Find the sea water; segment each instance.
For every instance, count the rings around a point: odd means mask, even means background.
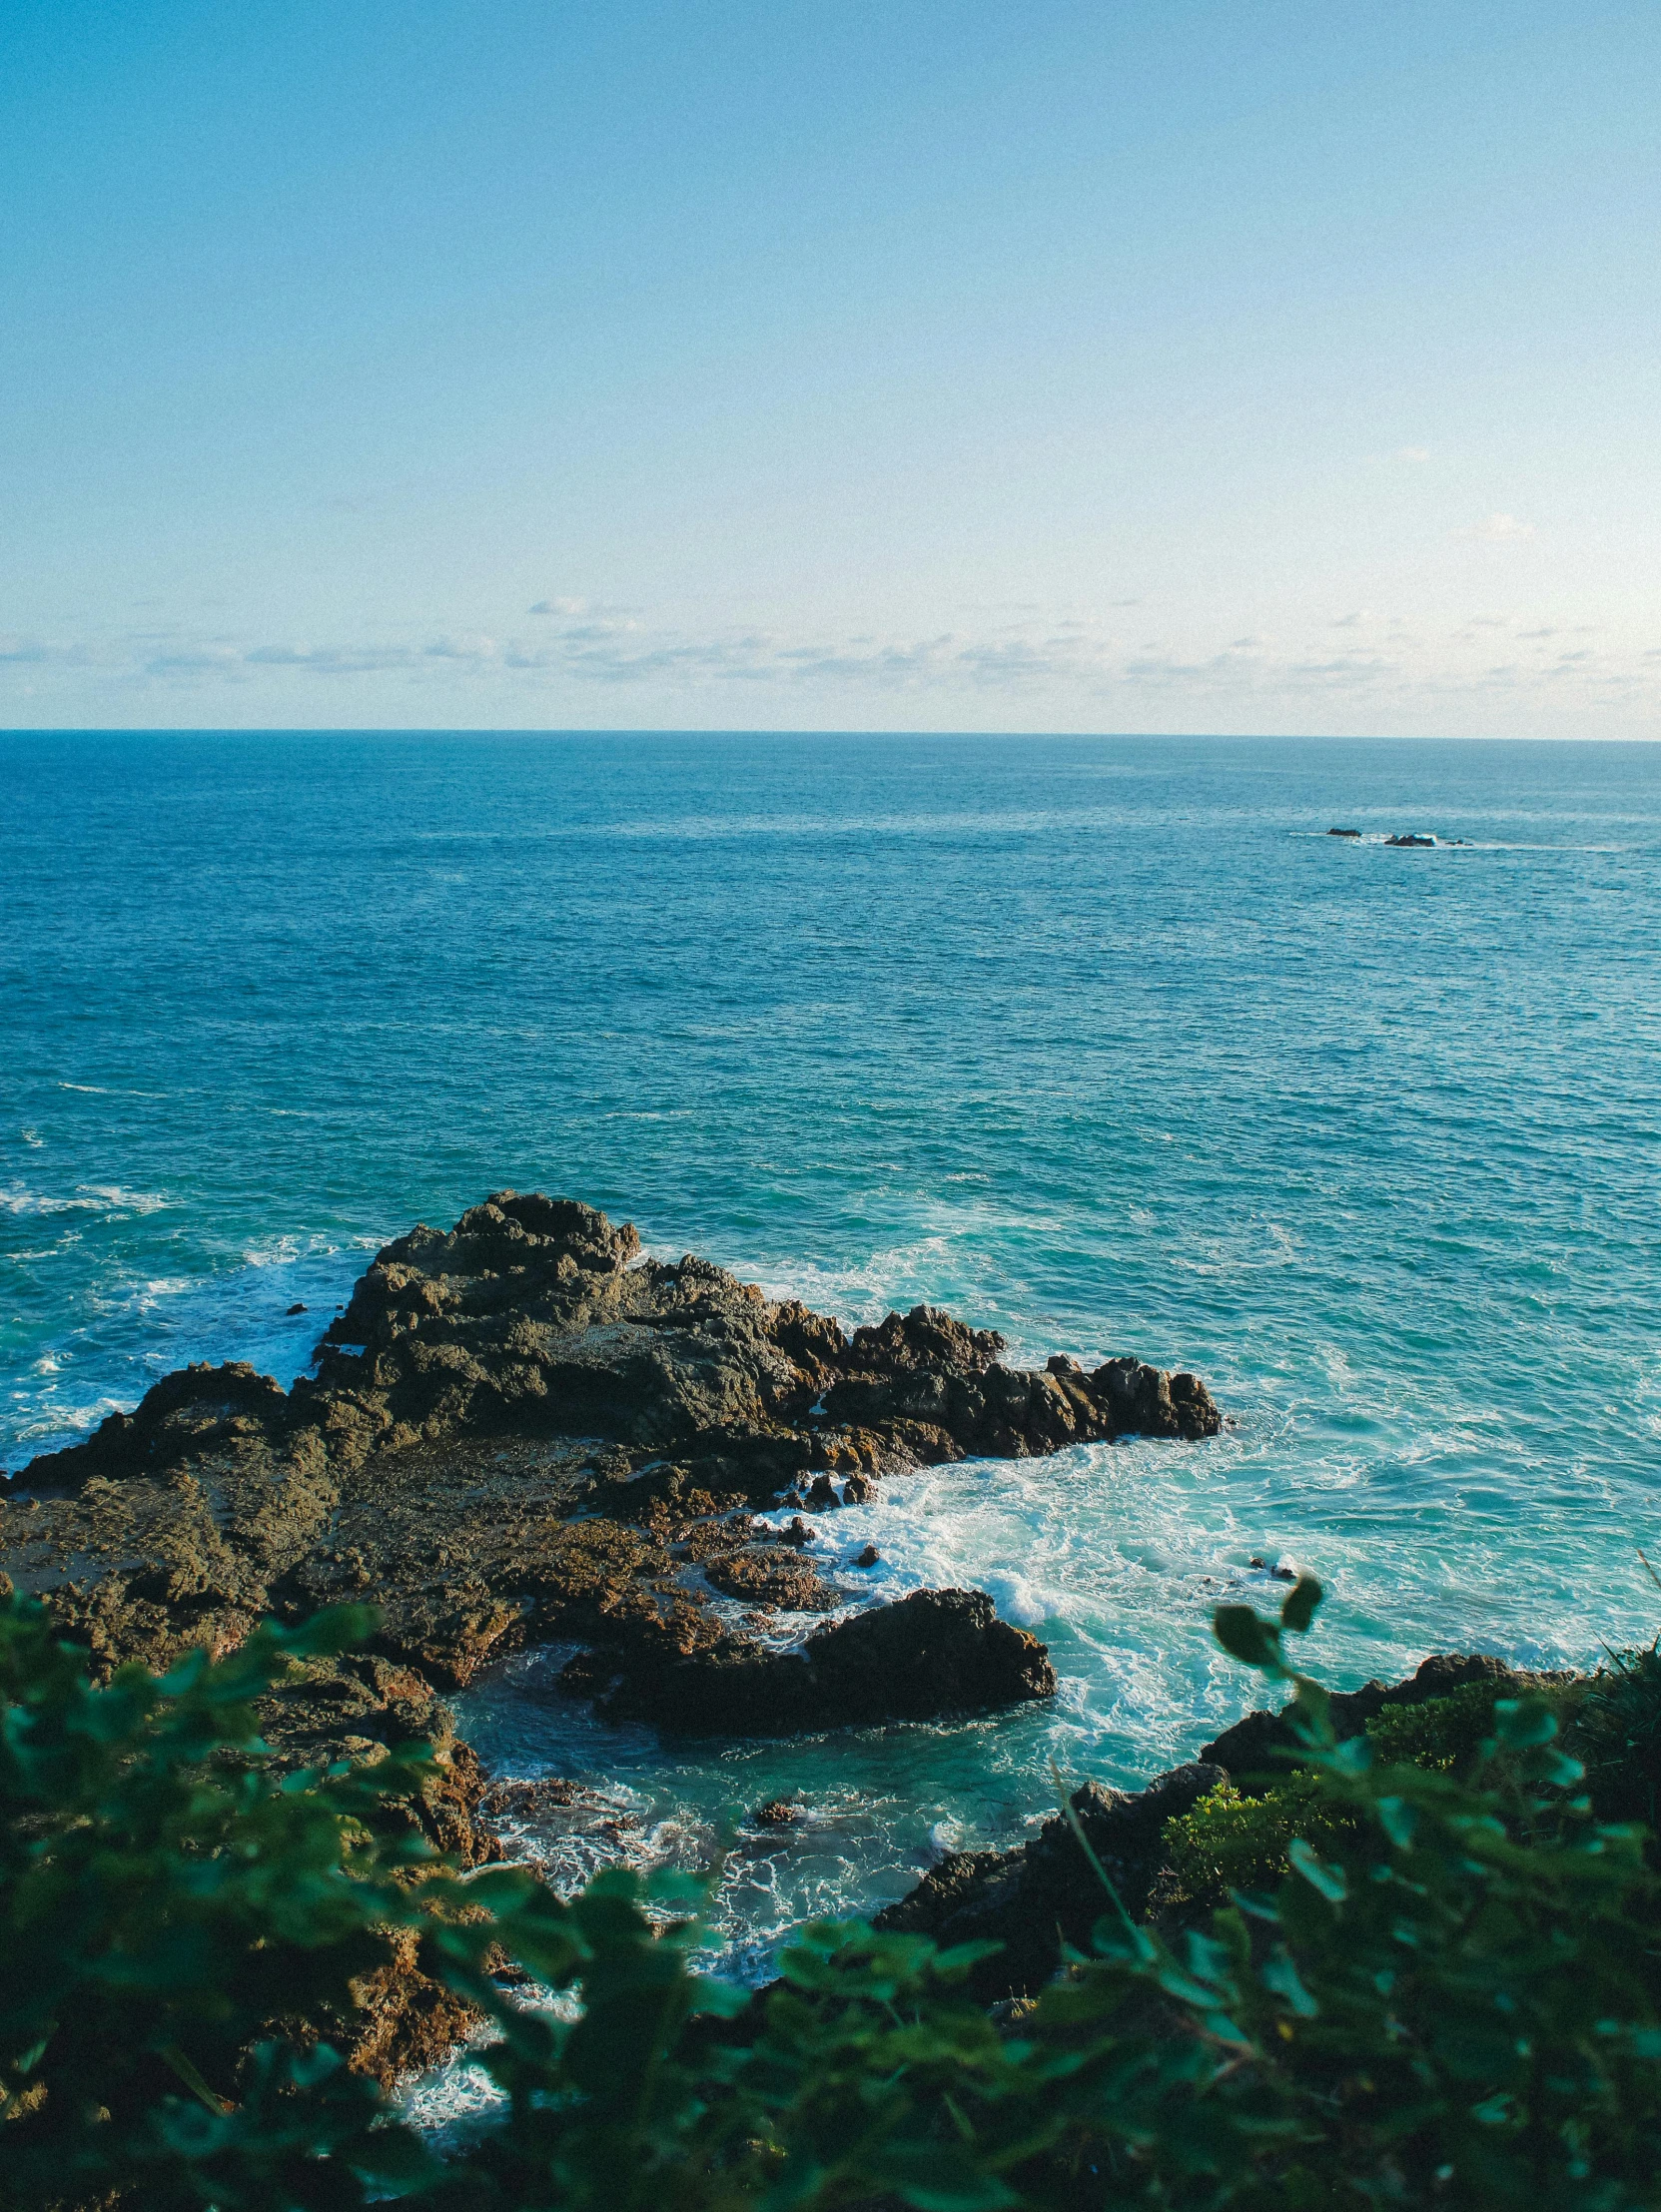
[[[276,735],[0,736],[0,1454],[13,1470],[193,1358],[250,1358],[289,1382],[379,1243],[505,1185],[576,1195],[634,1220],[656,1253],[697,1252],[857,1323],[926,1299],[1007,1334],[1017,1359],[1126,1352],[1201,1372],[1233,1420],[1213,1442],[1092,1447],[1029,1463],[969,1462],[884,1483],[874,1504],[820,1517],[818,1555],[851,1604],[929,1584],[979,1587],[1050,1646],[1062,1689],[1042,1710],[769,1744],[676,1744],[602,1725],[556,1692],[558,1652],[513,1658],[462,1699],[464,1727],[503,1775],[568,1777],[592,1795],[518,1840],[567,1883],[607,1856],[717,1868],[714,1949],[753,1976],[792,1923],[899,1895],[942,1848],[1016,1841],[1083,1777],[1133,1784],[1188,1755],[1257,1695],[1208,1634],[1220,1597],[1277,1598],[1274,1567],[1310,1566],[1329,1592],[1306,1657],[1334,1685],[1405,1671],[1429,1650],[1481,1648],[1527,1664],[1582,1664],[1661,1625],[1638,1547],[1660,1546],[1661,746],[823,736]],[[801,1802],[799,1823],[760,1830],[747,1814],[777,1797]]]

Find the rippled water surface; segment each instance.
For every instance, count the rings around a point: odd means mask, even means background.
[[[507,1183],[577,1194],[636,1221],[654,1250],[694,1249],[857,1321],[926,1297],[1007,1332],[1020,1356],[1126,1350],[1204,1372],[1238,1426],[1207,1446],[1095,1448],[1020,1466],[976,1463],[908,1478],[822,1525],[832,1566],[875,1539],[884,1565],[847,1589],[972,1582],[1049,1642],[1065,1687],[1049,1711],[777,1746],[677,1747],[601,1728],[556,1697],[546,1661],[521,1656],[468,1697],[467,1725],[504,1772],[571,1776],[607,1799],[526,1839],[571,1876],[601,1851],[724,1863],[722,1938],[750,1971],[793,1916],[899,1893],[941,1843],[1018,1836],[1064,1773],[1133,1780],[1193,1749],[1249,1694],[1207,1639],[1208,1606],[1280,1558],[1314,1565],[1333,1593],[1310,1657],[1344,1682],[1459,1645],[1552,1662],[1653,1632],[1658,1604],[1634,1547],[1661,1536],[1658,1161],[1661,747],[976,739],[184,736],[0,738],[0,1450],[13,1468],[191,1357],[251,1356],[288,1380],[376,1244]],[[745,1811],[780,1794],[804,1799],[805,1822],[758,1832]],[[1428,851],[1382,845],[1402,830],[1449,840]]]

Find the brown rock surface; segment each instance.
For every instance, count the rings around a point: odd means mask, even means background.
[[[708,1262],[640,1260],[637,1233],[576,1202],[503,1192],[468,1211],[448,1234],[420,1226],[383,1249],[323,1338],[317,1374],[284,1391],[246,1365],[187,1368],[160,1381],[131,1415],[115,1414],[84,1442],[27,1467],[0,1508],[0,1564],[20,1588],[43,1595],[104,1668],[133,1655],[160,1666],[194,1643],[230,1649],[264,1613],[292,1617],[346,1597],[382,1607],[381,1654],[442,1688],[461,1687],[484,1661],[527,1641],[560,1635],[654,1649],[674,1661],[719,1641],[704,1572],[768,1600],[759,1583],[786,1572],[770,1555],[740,1567],[754,1534],[747,1513],[840,1466],[869,1497],[874,1474],[974,1452],[1021,1457],[1127,1432],[1188,1438],[1217,1433],[1222,1419],[1202,1383],[1122,1357],[1089,1372],[1059,1357],[1045,1373],[1005,1367],[1000,1339],[925,1306],[846,1336],[834,1319],[764,1295]],[[828,1583],[809,1568],[791,1586],[816,1608]],[[805,1528],[772,1541],[805,1545]]]

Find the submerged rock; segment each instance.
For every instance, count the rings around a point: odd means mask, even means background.
[[[764,1804],[754,1810],[750,1817],[753,1824],[760,1827],[777,1827],[798,1824],[805,1816],[805,1808],[794,1800],[774,1800]]]

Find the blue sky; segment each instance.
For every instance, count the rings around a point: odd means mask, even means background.
[[[1657,440],[1661,14],[1652,3],[1137,4],[605,4],[3,0],[0,29],[0,720],[9,726],[718,727],[1661,735],[1661,450]]]

